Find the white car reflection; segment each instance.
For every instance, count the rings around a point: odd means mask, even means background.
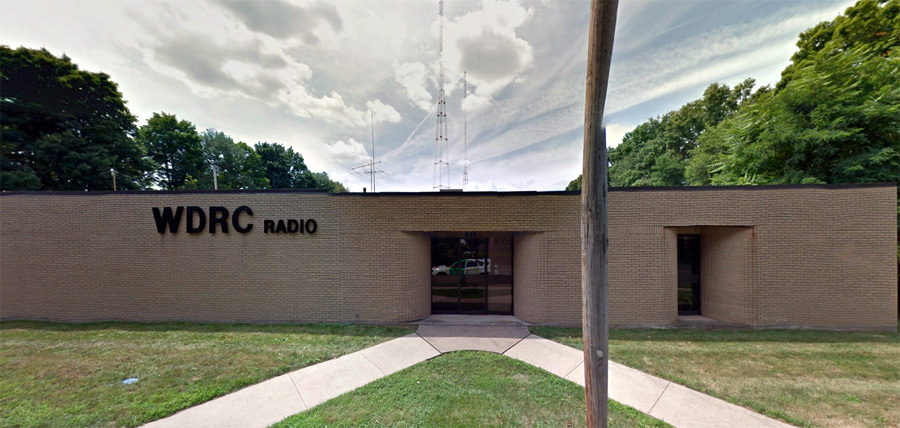
[[[451,266],[441,265],[432,267],[432,275],[458,275],[462,273],[465,275],[471,275],[484,273],[489,267],[491,262],[491,258],[473,259],[471,258],[459,260],[450,265]]]

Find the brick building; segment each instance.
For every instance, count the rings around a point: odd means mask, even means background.
[[[425,318],[433,313],[511,314],[532,323],[576,325],[581,321],[580,248],[580,195],[571,192],[361,193],[341,194],[295,191],[80,193],[4,193],[0,199],[0,318],[78,321],[111,320],[163,321],[340,322],[350,321],[395,323]],[[675,323],[679,314],[693,314],[756,327],[784,326],[875,329],[897,329],[896,184],[837,186],[816,185],[694,188],[622,188],[609,191],[610,322],[614,325],[662,325]]]

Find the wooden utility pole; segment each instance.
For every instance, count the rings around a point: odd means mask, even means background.
[[[110,170],[112,176],[113,190],[116,191],[117,191],[116,180],[116,172],[112,167]]]
[[[608,306],[607,166],[605,132],[602,122],[608,84],[618,0],[592,0],[590,18],[588,64],[587,68],[582,191],[582,259],[583,325],[585,384],[587,427],[608,427]]]

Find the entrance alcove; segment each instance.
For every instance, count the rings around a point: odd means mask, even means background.
[[[673,232],[675,253],[674,280],[676,305],[679,317],[698,315],[715,320],[738,324],[753,325],[757,318],[755,290],[753,286],[755,250],[754,229],[749,226],[691,226],[667,228]]]
[[[431,314],[452,314],[513,315],[513,237],[512,233],[492,232],[432,232],[430,236],[431,256]]]

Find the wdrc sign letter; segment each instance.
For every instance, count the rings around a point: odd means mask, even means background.
[[[240,206],[231,213],[227,208],[220,206],[212,206],[208,208],[208,212],[197,206],[181,206],[173,208],[169,207],[153,207],[152,210],[157,230],[160,234],[170,233],[177,234],[184,216],[184,219],[186,233],[193,234],[201,233],[208,230],[208,233],[214,234],[218,232],[229,233],[229,224],[236,232],[244,234],[250,232],[254,225],[246,219],[254,216],[253,211],[247,206]],[[317,231],[317,224],[315,220],[280,219],[278,220],[264,220],[265,234],[301,234],[305,233],[312,234]]]

